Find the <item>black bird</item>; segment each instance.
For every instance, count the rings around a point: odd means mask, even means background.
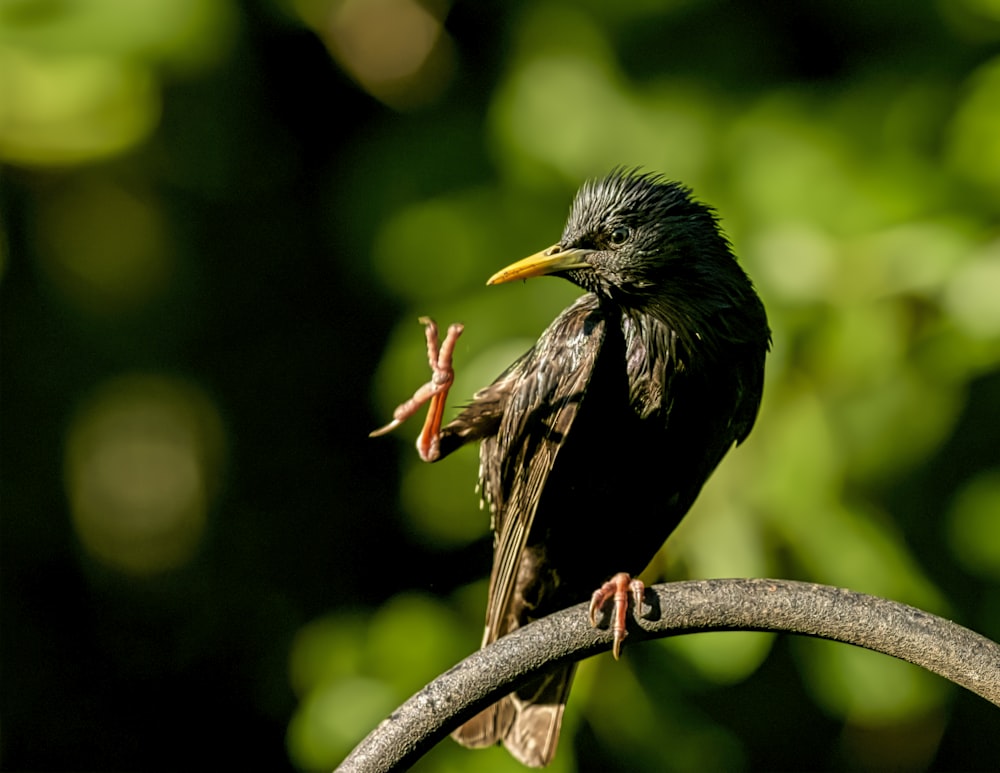
[[[613,599],[614,654],[617,658],[625,630],[629,594],[641,599],[642,585],[630,577],[641,572],[692,505],[703,484],[730,448],[746,439],[758,414],[770,334],[764,307],[735,258],[711,208],[693,199],[689,189],[656,175],[618,168],[605,178],[586,182],[576,195],[560,242],[495,274],[487,285],[547,274],[563,277],[588,291],[554,320],[535,345],[441,429],[441,415],[452,378],[451,357],[462,326],[453,324],[440,347],[434,321],[424,318],[433,379],[396,410],[394,421],[372,435],[390,431],[428,401],[431,407],[416,446],[424,461],[437,461],[469,441],[481,441],[480,488],[491,512],[495,549],[488,599],[484,645],[537,618],[591,597],[591,622],[607,600]],[[574,667],[568,665],[539,678],[480,713],[453,733],[458,742],[474,748],[502,742],[522,764],[542,767],[553,758]]]

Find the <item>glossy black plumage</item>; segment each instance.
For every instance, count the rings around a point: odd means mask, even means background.
[[[606,178],[586,183],[578,193],[559,243],[497,274],[490,283],[543,274],[560,275],[588,291],[544,330],[537,343],[438,433],[435,425],[432,451],[420,453],[432,462],[471,440],[481,440],[481,492],[490,507],[495,540],[484,644],[538,617],[584,600],[615,572],[640,573],[691,506],[703,484],[730,447],[746,438],[754,423],[762,394],[764,362],[770,339],[764,307],[720,232],[713,210],[694,200],[686,188],[653,176],[618,169]],[[573,670],[568,667],[539,679],[485,711],[454,733],[457,740],[472,747],[502,742],[523,763],[539,767],[552,759]]]

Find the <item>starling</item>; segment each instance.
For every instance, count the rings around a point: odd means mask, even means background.
[[[640,601],[644,587],[632,577],[642,571],[694,502],[703,484],[730,448],[746,439],[759,412],[770,333],[763,305],[720,230],[715,210],[695,200],[688,188],[657,175],[618,168],[605,178],[586,182],[577,193],[559,242],[500,271],[488,280],[489,285],[543,275],[562,276],[587,292],[558,316],[533,347],[472,399],[453,421],[441,428],[443,406],[453,378],[452,354],[462,326],[452,325],[442,343],[432,320],[424,319],[432,379],[396,410],[393,422],[372,434],[388,432],[429,401],[428,417],[416,445],[423,461],[437,461],[469,441],[480,441],[480,491],[491,512],[494,548],[483,646],[533,620],[590,598],[591,623],[610,600],[615,658],[625,637],[629,597]],[[542,676],[476,715],[452,735],[465,746],[480,747],[502,742],[516,759],[534,768],[546,765],[553,757],[575,666],[569,664]]]

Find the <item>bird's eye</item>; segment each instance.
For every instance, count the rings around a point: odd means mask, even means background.
[[[625,243],[630,237],[631,233],[629,228],[625,226],[618,226],[613,229],[610,235],[610,241],[612,245],[619,246]]]

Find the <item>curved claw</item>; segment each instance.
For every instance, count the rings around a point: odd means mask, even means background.
[[[369,433],[368,437],[377,437],[382,436],[391,432],[402,423],[402,419],[398,419],[394,418],[390,423]]]
[[[611,617],[611,625],[613,636],[612,654],[616,660],[620,658],[621,646],[628,633],[626,626],[630,592],[636,610],[640,612],[645,588],[644,583],[638,579],[632,579],[628,573],[622,572],[616,574],[593,593],[589,610],[590,625],[597,627],[597,614],[609,599],[613,599],[613,607]]]

